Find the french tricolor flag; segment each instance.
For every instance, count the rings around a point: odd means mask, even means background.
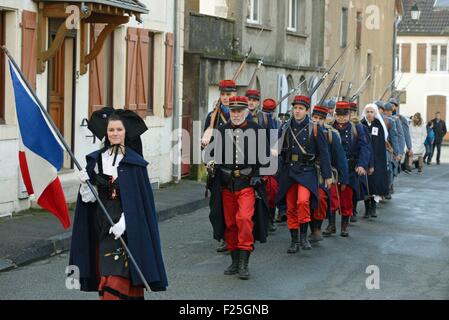
[[[70,228],[70,219],[67,205],[61,184],[57,173],[63,166],[64,149],[57,136],[49,124],[33,95],[26,84],[20,73],[15,67],[11,61],[9,61],[11,76],[14,89],[15,98],[18,122],[20,131],[20,139],[19,162],[23,180],[29,195],[34,196],[40,206],[54,214],[60,221],[65,229]]]

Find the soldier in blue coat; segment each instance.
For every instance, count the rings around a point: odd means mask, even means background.
[[[319,196],[319,184],[317,170],[315,166],[315,159],[319,156],[322,177],[329,188],[332,183],[332,176],[330,160],[326,139],[321,127],[312,123],[308,115],[308,111],[310,107],[310,98],[306,96],[295,96],[293,103],[293,117],[283,125],[280,134],[279,146],[282,148],[280,153],[281,163],[279,175],[280,187],[277,199],[279,203],[286,198],[287,208],[287,222],[291,235],[291,244],[286,253],[298,253],[300,245],[305,250],[310,250],[311,246],[307,238],[308,225],[311,220],[311,210],[317,209]],[[300,229],[300,238],[298,243],[298,229]]]
[[[315,106],[312,113],[312,120],[323,127],[323,130],[327,140],[329,149],[329,154],[331,159],[333,184],[347,185],[349,182],[347,160],[345,152],[341,144],[341,140],[338,132],[331,126],[325,123],[329,110],[327,107]],[[337,196],[333,200],[330,191],[324,183],[320,183],[320,192],[319,207],[314,211],[312,224],[311,225],[312,233],[310,242],[314,242],[322,240],[321,235],[321,228],[323,220],[328,217],[329,221],[335,220],[335,213],[338,209],[340,205]],[[334,228],[328,235],[337,231]]]
[[[339,191],[342,218],[341,229],[341,236],[346,238],[349,234],[348,229],[349,220],[353,213],[353,197],[354,193],[357,201],[363,200],[367,192],[367,173],[371,157],[371,146],[365,129],[362,124],[355,125],[350,122],[350,107],[348,102],[343,101],[337,102],[336,109],[336,121],[333,126],[339,132],[344,150],[348,159],[349,181],[349,186],[344,185],[340,186],[338,191],[334,184],[331,192],[336,193]],[[331,221],[331,228],[335,227],[335,221]]]
[[[203,136],[201,140],[202,147],[204,148],[208,146],[212,139],[213,129],[218,129],[222,125],[229,121],[229,111],[228,107],[230,98],[236,95],[237,90],[235,80],[222,80],[219,84],[220,94],[220,98],[213,110],[209,112],[206,118],[205,123]]]
[[[382,115],[388,131],[387,157],[388,167],[388,173],[389,179],[388,184],[389,188],[389,193],[384,197],[387,199],[391,199],[391,195],[393,188],[393,184],[397,169],[400,165],[400,161],[403,155],[403,149],[400,148],[405,145],[399,141],[403,141],[402,140],[398,131],[397,121],[392,117],[392,103],[387,103],[377,102],[379,110]]]

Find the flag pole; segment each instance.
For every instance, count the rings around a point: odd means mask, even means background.
[[[30,92],[33,96],[42,113],[62,144],[76,166],[79,171],[83,169],[77,160],[71,149],[68,145],[52,119],[42,104],[34,91],[20,68],[18,66],[14,59],[10,54],[6,46],[2,45],[1,47],[4,52],[12,63]],[[121,236],[119,238],[129,257],[146,288],[149,292],[151,290],[142,272],[130,251],[127,245]],[[96,189],[94,187],[88,179],[86,182],[95,197],[98,204],[105,215],[111,226],[114,226],[114,223],[101,200]]]

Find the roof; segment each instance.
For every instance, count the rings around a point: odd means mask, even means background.
[[[67,0],[33,0],[39,2],[58,2],[81,3],[91,3],[107,5],[139,13],[144,13],[144,14],[149,12],[145,5],[137,0]]]
[[[449,0],[416,0],[419,9],[421,13],[420,19],[417,21],[411,20],[411,8],[414,4],[415,0],[405,0],[403,1],[404,9],[404,14],[398,30],[398,35],[432,35],[436,36],[441,35],[449,35],[449,10],[442,10],[445,8],[449,8]]]

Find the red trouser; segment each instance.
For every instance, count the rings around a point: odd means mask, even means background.
[[[276,201],[277,193],[279,189],[279,185],[276,179],[272,176],[267,176],[265,177],[266,183],[266,189],[268,201],[269,208],[271,209],[276,207]]]
[[[290,230],[299,228],[300,224],[304,224],[311,221],[310,212],[310,198],[311,194],[309,190],[305,187],[299,184],[295,183],[290,187],[287,193],[287,225]]]
[[[232,192],[227,189],[223,189],[222,193],[222,197],[224,212],[224,217],[226,226],[225,231],[225,239],[228,251],[240,250],[253,251],[254,238],[253,233],[254,224],[252,219],[254,214],[255,202],[255,193],[253,188],[245,188],[240,191]]]
[[[353,199],[352,201],[353,194],[353,190],[350,186],[346,185],[346,187],[344,191],[341,190],[341,185],[338,185],[339,190],[341,210],[340,214],[343,216],[351,217],[353,214]],[[332,208],[332,212],[336,212],[339,208],[337,191],[337,187],[334,183],[331,188],[331,194],[332,198],[331,202]]]
[[[325,220],[327,214],[328,204],[328,196],[326,192],[321,188],[319,188],[319,202],[318,206],[320,206],[314,210],[313,215],[313,220]]]

